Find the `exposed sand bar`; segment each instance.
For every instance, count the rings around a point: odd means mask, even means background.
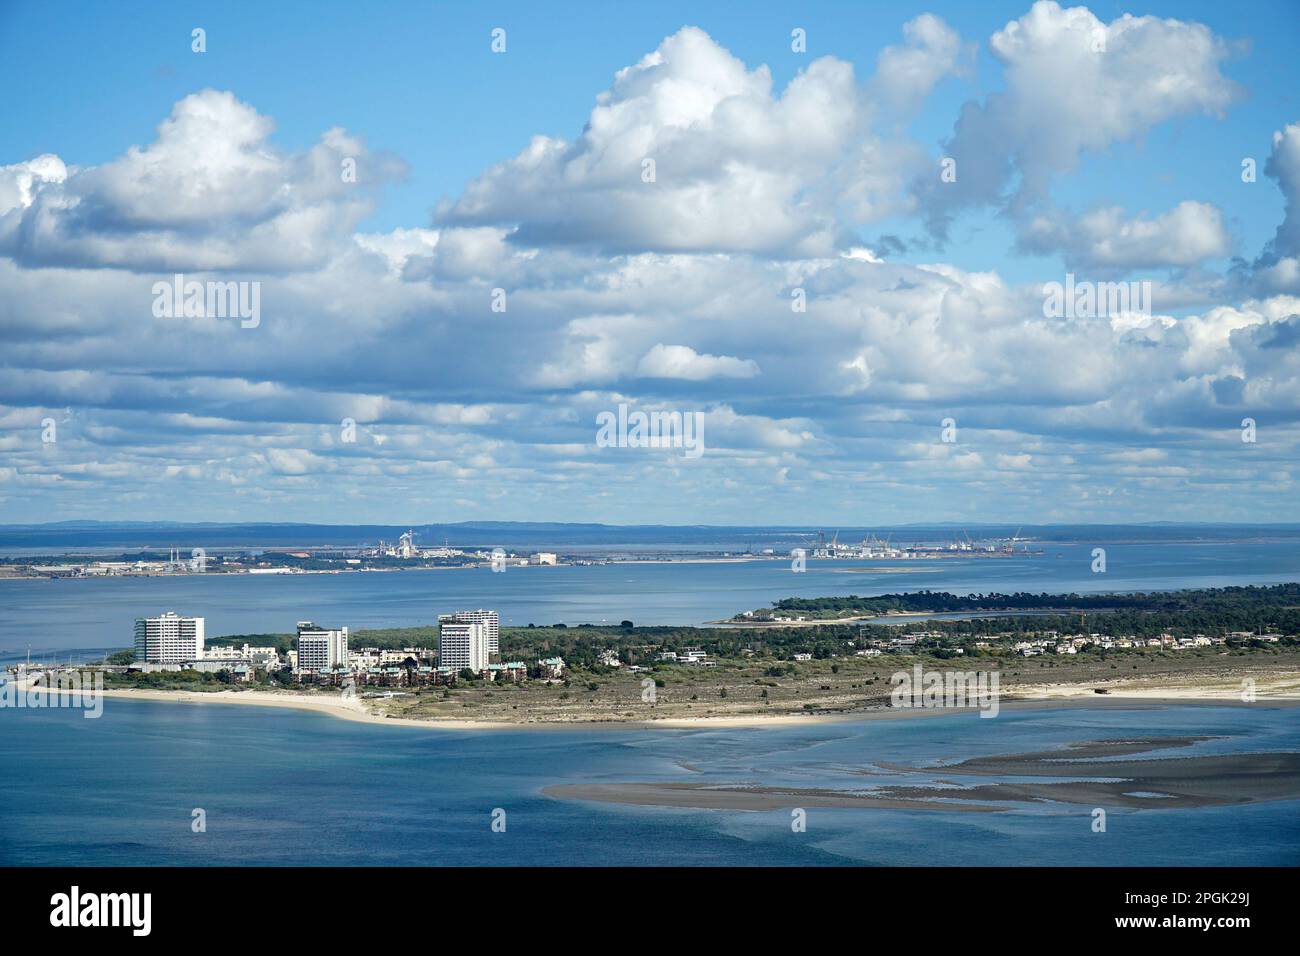
[[[542,792],[551,797],[628,805],[725,810],[767,811],[795,808],[859,808],[926,810],[960,810],[968,812],[1004,812],[1006,807],[973,804],[955,805],[936,802],[931,800],[872,797],[837,790],[752,787],[712,787],[705,785],[677,783],[614,783],[616,784],[558,785],[545,788]]]
[[[1189,746],[1210,738],[1187,737],[1149,738],[1084,742],[1059,751],[981,757],[939,767],[878,766],[889,774],[883,778],[875,768],[856,772],[861,777],[895,780],[900,774],[921,778],[916,784],[887,784],[866,789],[785,788],[744,785],[635,782],[551,786],[542,792],[556,798],[635,805],[758,811],[799,807],[934,810],[957,812],[986,812],[1013,808],[1013,804],[1065,804],[1136,809],[1178,809],[1300,799],[1300,752],[1273,752],[1142,759],[1100,759]],[[937,773],[947,776],[1007,777],[1012,779],[966,785],[931,779]],[[1017,778],[1036,776],[1077,779],[1037,783]]]

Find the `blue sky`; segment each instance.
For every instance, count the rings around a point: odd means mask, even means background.
[[[789,4],[118,4],[10,2],[0,9],[0,72],[12,92],[0,130],[0,334],[0,521],[86,517],[419,521],[483,518],[671,522],[974,520],[1296,519],[1295,231],[1286,205],[1300,114],[1300,13],[1293,3],[1056,6],[1015,3]],[[261,282],[266,324],[157,325],[144,289],[172,273]],[[693,461],[644,449],[595,447],[593,417],[620,405],[705,414],[708,453]],[[1153,281],[1155,314],[1048,325],[1038,289],[1070,272],[1096,280]],[[657,147],[663,197],[651,201],[608,178],[637,168],[631,143]],[[320,163],[362,156],[361,188],[344,192],[320,180]],[[1108,36],[1101,68],[1072,59],[1094,23]],[[782,307],[796,285],[815,303],[797,324]],[[583,130],[607,90],[613,132]],[[934,185],[937,163],[958,155],[957,190]],[[505,319],[478,307],[499,286],[512,296]],[[1232,441],[1246,416],[1261,422],[1258,442]],[[524,158],[535,136],[549,137],[555,154]],[[340,443],[341,419],[359,422],[361,440]],[[812,105],[780,107],[802,82]],[[944,417],[959,423],[957,442],[938,440]],[[807,54],[791,52],[794,27],[807,30]],[[192,28],[206,29],[207,52],[190,51]],[[506,53],[489,49],[494,27],[507,29]],[[48,418],[62,426],[58,441],[39,441]],[[1257,181],[1241,182],[1244,157],[1258,162]],[[182,117],[167,149],[158,125]],[[614,80],[658,49],[661,61]],[[234,151],[204,158],[224,138]]]
[[[426,224],[438,197],[453,196],[484,167],[516,152],[536,132],[568,137],[581,128],[594,99],[613,74],[684,25],[698,25],[748,64],[768,64],[779,89],[807,62],[789,51],[789,31],[796,25],[808,30],[810,55],[831,54],[866,68],[884,46],[896,42],[900,24],[924,12],[937,13],[966,38],[983,38],[1025,12],[1027,3],[802,3],[767,2],[615,4],[455,3],[380,3],[362,10],[354,3],[119,3],[108,17],[97,3],[9,2],[0,13],[0,75],[27,94],[8,103],[9,120],[0,131],[0,153],[10,159],[52,152],[85,163],[105,163],[133,144],[148,142],[157,123],[180,97],[207,86],[229,90],[277,120],[276,143],[289,150],[306,148],[330,125],[362,133],[372,148],[394,151],[412,167],[406,181],[388,190],[365,228],[382,230]],[[1085,161],[1075,182],[1061,184],[1062,202],[1084,201],[1100,192],[1128,206],[1170,206],[1190,194],[1234,209],[1233,225],[1247,247],[1263,245],[1280,214],[1282,199],[1276,190],[1241,190],[1235,173],[1244,147],[1265,155],[1273,129],[1294,121],[1300,107],[1295,49],[1300,48],[1300,7],[1286,0],[1240,8],[1213,2],[1151,3],[1135,9],[1111,2],[1089,8],[1107,19],[1125,12],[1198,21],[1241,47],[1223,71],[1248,94],[1223,120],[1194,115],[1155,129],[1140,143],[1122,144]],[[985,46],[979,50],[975,84],[945,79],[911,127],[918,140],[935,146],[951,133],[953,118],[974,89],[996,90],[1001,72]],[[969,269],[995,267],[1027,277],[1041,264],[1006,255],[1006,243],[969,242],[951,249],[952,260]],[[485,38],[496,25],[508,27],[508,57],[493,57]],[[209,51],[201,58],[190,53],[189,31],[198,24],[209,32]],[[1000,229],[995,216],[976,216],[963,233]],[[50,56],[47,51],[72,48],[73,56]]]

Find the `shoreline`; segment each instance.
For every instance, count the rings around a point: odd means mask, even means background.
[[[671,717],[637,720],[625,718],[521,721],[463,720],[454,718],[420,719],[388,716],[367,709],[363,699],[251,690],[202,692],[116,688],[99,691],[104,698],[187,704],[225,704],[299,710],[371,725],[422,728],[428,730],[478,730],[709,729],[753,729],[875,720],[900,720],[934,718],[963,712],[978,714],[981,708],[885,708],[833,713],[738,714],[721,716]],[[1300,678],[1293,677],[1261,683],[1255,702],[1242,702],[1239,687],[1181,686],[1116,688],[1103,695],[1095,694],[1091,685],[1033,685],[1007,694],[999,703],[1000,710],[1025,711],[1070,708],[1140,709],[1165,705],[1300,707]]]
[[[768,620],[730,619],[705,622],[704,626],[724,626],[740,628],[792,628],[874,622],[895,622],[899,624],[931,620],[955,622],[1007,617],[1058,616],[1074,614],[1078,609],[1068,608],[1018,608],[960,611],[890,611],[833,618],[814,618],[802,620]]]
[[[1088,699],[1109,700],[1194,700],[1218,702],[1252,703],[1242,699],[1242,688],[1239,680],[1234,683],[1233,679],[1196,683],[1191,682],[1179,683],[1167,678],[1163,684],[1133,681],[1130,685],[1109,687],[1105,680],[1089,683],[1049,683],[1027,686],[1008,693],[1013,699],[1038,701]],[[1300,704],[1300,674],[1276,674],[1257,682],[1255,703]],[[1096,694],[1097,686],[1106,689],[1106,694]]]
[[[0,573],[0,582],[15,580],[40,580],[55,581],[189,577],[204,574],[226,577],[260,576],[265,577],[375,573],[418,571],[486,570],[491,564],[480,562],[469,562],[461,564],[384,567],[348,567],[303,569],[290,567],[262,570],[247,569],[209,572],[157,571],[116,574],[70,574],[26,573],[20,574]],[[587,566],[741,564],[766,562],[781,563],[789,560],[788,555],[717,555],[694,557],[649,557],[593,558],[581,557],[554,565],[508,564],[510,570],[546,567],[578,567]],[[833,563],[857,561],[886,560],[903,561],[900,565],[858,568],[823,568],[831,573],[848,574],[881,574],[940,573],[940,568],[919,569],[913,565],[918,562],[964,558],[971,559],[995,559],[1013,557],[1005,554],[937,552],[917,555],[910,559],[894,558],[825,558],[816,560]],[[42,567],[0,563],[0,568],[27,567]],[[1018,555],[1014,557],[1039,557],[1043,555]]]
[[[479,562],[446,565],[424,565],[404,567],[355,567],[271,570],[239,570],[196,572],[147,572],[116,574],[71,574],[65,575],[36,573],[18,574],[0,574],[0,581],[67,581],[170,578],[207,576],[220,577],[288,577],[306,575],[323,575],[385,573],[422,571],[490,570],[490,564]],[[554,565],[508,564],[509,570],[523,570],[553,567],[610,566],[616,565],[713,564],[732,564],[783,560],[774,556],[725,556],[690,558],[659,557],[642,559],[632,558],[566,561]]]

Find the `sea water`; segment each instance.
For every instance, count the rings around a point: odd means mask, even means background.
[[[925,767],[986,754],[1041,751],[1084,740],[1145,736],[1205,735],[1219,738],[1152,757],[1300,748],[1300,710],[1275,707],[1153,706],[1003,710],[995,721],[967,713],[920,719],[860,720],[751,728],[442,730],[362,724],[313,713],[217,703],[186,704],[109,698],[102,719],[86,721],[77,710],[0,711],[0,864],[17,865],[623,865],[1299,865],[1300,801],[1175,810],[1108,808],[1106,833],[1094,832],[1092,807],[1042,802],[996,814],[882,809],[807,809],[806,832],[794,832],[790,808],[759,812],[630,806],[553,798],[542,791],[555,784],[642,782],[720,783],[805,788],[861,788],[859,771],[883,762]]]
[[[1107,572],[1093,574],[1090,544],[1048,544],[1042,556],[923,559],[888,561],[807,561],[807,572],[793,573],[789,560],[730,563],[626,563],[590,566],[515,568],[496,574],[487,568],[287,575],[201,574],[136,578],[44,580],[0,580],[0,664],[24,658],[29,645],[37,658],[130,647],[134,618],[168,611],[205,617],[207,635],[291,633],[299,619],[355,629],[433,625],[439,613],[482,607],[500,610],[502,625],[608,623],[699,625],[792,596],[868,595],[925,589],[970,593],[1027,591],[1041,593],[1159,590],[1300,581],[1300,549],[1294,541],[1259,540],[1170,543],[1159,541],[1107,544]]]

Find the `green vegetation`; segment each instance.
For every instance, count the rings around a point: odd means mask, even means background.
[[[212,673],[202,673],[191,669],[174,672],[157,672],[147,673],[135,672],[122,674],[110,672],[105,675],[105,689],[126,688],[136,688],[154,690],[215,691],[226,690],[236,686],[242,686],[228,672]]]
[[[1235,631],[1269,631],[1293,636],[1300,633],[1300,584],[1292,583],[1265,587],[1236,587],[1168,592],[1089,595],[1013,594],[954,595],[946,592],[924,592],[863,597],[789,598],[774,603],[772,610],[760,610],[757,615],[802,616],[812,620],[872,614],[905,613],[923,614],[1034,611],[1039,613],[984,617],[966,620],[923,620],[892,626],[869,624],[847,626],[875,639],[917,631],[938,632],[957,643],[999,635],[1018,636],[1053,630],[1061,632],[1098,631],[1117,636],[1154,637],[1166,632],[1180,638],[1197,634],[1218,635]],[[800,630],[813,645],[836,633],[816,625]]]
[[[349,645],[352,649],[363,647],[377,647],[383,649],[399,649],[407,647],[437,647],[438,626],[387,629],[363,629],[349,632]],[[212,646],[241,646],[246,643],[252,646],[274,646],[281,655],[296,647],[296,633],[259,633],[251,634],[228,635],[207,638],[206,644]]]
[[[1300,582],[1266,587],[1254,586],[1167,592],[1098,594],[998,593],[963,595],[926,591],[865,597],[787,598],[773,603],[773,610],[816,616],[838,617],[852,615],[899,613],[979,612],[1005,610],[1138,610],[1152,612],[1195,611],[1223,615],[1248,613],[1263,607],[1289,607],[1294,611],[1300,603]]]
[[[718,661],[754,664],[756,678],[781,679],[795,674],[794,654],[810,654],[814,661],[841,661],[873,643],[918,634],[915,651],[938,660],[1007,655],[1011,642],[1052,631],[1062,634],[1101,633],[1116,637],[1152,638],[1167,632],[1177,637],[1263,631],[1283,635],[1279,642],[1267,645],[1254,638],[1230,638],[1225,649],[1295,647],[1300,641],[1300,583],[1263,587],[1238,587],[1143,594],[1083,595],[1018,594],[955,595],[940,591],[865,597],[789,598],[773,604],[778,612],[830,618],[892,610],[925,613],[995,612],[993,616],[961,620],[912,620],[895,624],[811,622],[802,626],[713,627],[608,625],[504,627],[501,632],[501,660],[533,661],[560,655],[587,685],[589,677],[606,676],[617,671],[598,662],[603,651],[614,650],[621,663],[649,668],[661,688],[661,674],[677,671],[677,666],[659,661],[659,653],[697,647]],[[351,647],[437,647],[437,626],[353,631]],[[248,634],[211,638],[209,644],[274,646],[283,653],[293,647],[293,634]],[[1102,657],[1139,652],[1087,646],[1079,654]],[[1032,614],[995,614],[999,611],[1036,611]],[[827,663],[833,675],[839,665]]]
[[[1094,687],[1139,682],[1146,686],[1237,688],[1247,676],[1262,683],[1293,680],[1300,667],[1300,584],[1272,587],[1229,588],[1142,595],[956,595],[940,593],[785,600],[773,606],[784,613],[837,617],[884,605],[929,614],[984,612],[992,616],[959,620],[891,618],[892,623],[815,620],[800,625],[754,624],[741,627],[636,626],[630,621],[604,625],[506,627],[501,630],[501,659],[532,665],[541,658],[563,657],[567,665],[562,682],[537,680],[503,686],[463,671],[454,687],[417,687],[372,705],[392,716],[538,722],[749,714],[848,713],[889,706],[890,674],[914,667],[999,671],[1004,694],[1046,683]],[[287,671],[258,672],[253,683],[238,684],[228,675],[188,672],[105,676],[107,686],[199,691],[282,686],[298,688]],[[1181,647],[1079,645],[1075,654],[1022,657],[1011,650],[1015,642],[1052,633],[1065,637],[1088,633],[1114,638],[1203,635],[1221,642]],[[352,632],[352,647],[436,647],[437,626]],[[249,634],[213,638],[212,645],[248,644],[290,649],[292,634]],[[708,655],[710,667],[660,660],[662,652],[698,648]],[[623,667],[600,662],[612,651]],[[1266,642],[1255,636],[1262,632],[1279,637]],[[911,636],[906,647],[891,642]]]
[[[281,655],[296,647],[296,634],[288,633],[260,633],[254,634],[229,635],[205,638],[205,646],[241,646],[245,644],[257,647],[275,647]]]
[[[383,649],[399,649],[407,647],[437,647],[439,627],[435,626],[380,629],[362,629],[349,633],[349,647],[377,647]]]

